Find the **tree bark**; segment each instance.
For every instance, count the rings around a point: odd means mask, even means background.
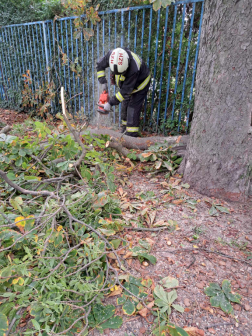
[[[184,179],[192,186],[201,193],[236,201],[241,200],[252,194],[252,136],[251,132],[252,100],[252,26],[251,22],[252,12],[252,0],[205,0],[205,11],[203,21],[199,59],[196,82],[195,107],[187,153],[184,162]]]
[[[121,143],[124,148],[131,149],[146,150],[152,145],[156,143],[162,143],[166,142],[171,145],[176,145],[176,149],[184,153],[186,149],[187,144],[189,140],[189,135],[177,136],[164,137],[160,136],[144,137],[143,138],[139,137],[136,138],[124,135],[123,134],[106,128],[102,129],[96,129],[88,128],[87,130],[93,135],[108,135],[116,140]]]

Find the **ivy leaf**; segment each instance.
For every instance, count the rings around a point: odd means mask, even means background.
[[[134,314],[136,309],[135,310],[135,305],[133,304],[131,300],[128,299],[123,306],[122,309],[125,315],[126,315],[130,316]]]
[[[0,312],[0,336],[5,336],[8,329],[8,320],[5,314],[4,314]]]

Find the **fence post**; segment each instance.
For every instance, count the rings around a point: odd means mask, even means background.
[[[47,72],[48,79],[48,83],[50,82],[49,69],[49,58],[48,54],[47,41],[46,30],[45,26],[45,22],[42,22],[43,28],[43,32],[44,44],[45,52],[46,62],[46,66],[48,73]]]

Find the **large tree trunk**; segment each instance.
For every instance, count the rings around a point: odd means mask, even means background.
[[[205,0],[205,8],[197,73],[195,101],[195,108],[187,154],[184,164],[184,179],[201,193],[233,200],[241,200],[246,196],[251,195],[252,179],[252,136],[251,132],[252,96],[252,0]]]

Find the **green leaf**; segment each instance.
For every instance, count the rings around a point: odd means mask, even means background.
[[[38,322],[34,319],[30,320],[32,321],[32,323],[36,330],[40,330],[40,326]]]
[[[215,206],[220,212],[229,214],[230,212],[228,208],[217,205]]]
[[[139,258],[140,257],[144,257],[143,258],[148,260],[149,261],[153,264],[156,264],[157,260],[155,256],[147,254],[148,253],[138,253]]]
[[[168,325],[168,329],[171,336],[188,336],[188,333],[186,331],[179,327],[173,324],[169,323]]]
[[[136,309],[135,310],[135,306],[129,298],[125,303],[122,308],[123,311],[126,315],[130,316],[134,314]]]
[[[122,317],[118,316],[115,316],[111,318],[99,326],[104,330],[105,329],[111,328],[109,329],[118,329],[122,326],[123,322],[123,321]]]
[[[223,280],[222,283],[222,289],[225,294],[227,294],[231,292],[231,284],[229,280]]]
[[[169,276],[165,278],[163,278],[161,282],[164,287],[169,289],[172,288],[177,287],[179,284],[178,280],[175,278]]]
[[[233,308],[229,301],[225,299],[222,299],[220,302],[220,308],[225,312],[229,314],[233,311]]]
[[[24,179],[28,181],[31,180],[38,180],[40,179],[36,176],[24,176]]]
[[[179,305],[173,304],[172,307],[181,313],[185,312],[184,311],[184,308],[183,307]]]
[[[240,295],[236,293],[236,294],[229,293],[225,293],[226,297],[232,302],[237,303],[239,304],[241,299],[241,296]]]
[[[127,298],[124,294],[122,296],[117,298],[117,303],[118,305],[122,305],[126,302]]]
[[[207,287],[204,291],[206,295],[211,297],[215,296],[221,292],[221,290],[220,286],[216,283],[211,283],[210,282],[209,287]]]
[[[103,306],[102,304],[98,304],[98,303],[93,306],[93,314],[96,321],[97,326],[114,315],[115,311],[115,306],[111,305]]]
[[[216,210],[215,206],[212,206],[209,211],[209,215],[212,216],[217,216],[218,215],[218,211]]]
[[[120,239],[113,239],[115,240],[111,240],[110,243],[113,245],[114,249],[118,249],[119,246],[122,240]]]
[[[13,198],[15,199],[10,199],[10,203],[13,207],[15,210],[19,210],[22,214],[22,210],[20,206],[20,205],[24,204],[23,203],[22,197],[18,196],[18,197]]]
[[[163,288],[163,287],[159,285],[157,286],[156,286],[154,290],[154,294],[160,299],[166,303],[168,304],[169,302],[167,299],[167,297],[166,293]]]
[[[176,290],[172,290],[171,292],[167,293],[167,296],[169,304],[173,303],[177,298],[177,294]]]
[[[7,172],[7,176],[11,181],[12,179],[12,181],[16,179],[16,177],[14,173],[13,172],[9,172],[8,174]]]
[[[226,297],[222,291],[220,294],[213,297],[211,297],[210,302],[213,307],[220,307],[223,311],[227,313],[231,313],[233,309],[230,303],[226,298]]]
[[[8,329],[8,320],[6,316],[5,314],[4,316],[4,314],[0,312],[0,336],[5,336]]]
[[[142,281],[141,277],[140,279],[138,279],[132,276],[129,276],[129,282],[134,285],[141,287],[142,285],[141,281]]]
[[[112,230],[102,229],[104,228],[99,228],[99,231],[106,236],[111,236],[116,234],[116,231]]]
[[[156,11],[160,9],[161,7],[161,0],[155,0],[153,3],[153,9]]]

